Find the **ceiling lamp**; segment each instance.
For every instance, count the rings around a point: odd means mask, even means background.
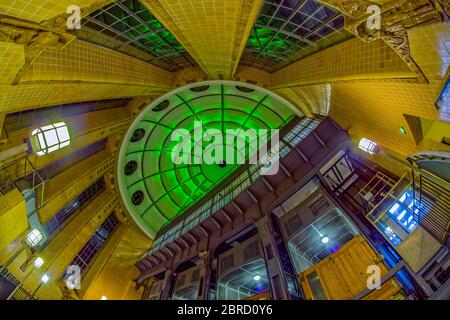
[[[253,279],[256,281],[260,281],[261,280],[261,276],[257,274],[253,276]]]
[[[321,240],[321,241],[323,244],[327,244],[329,241],[329,237],[328,237],[325,235],[324,235]]]
[[[37,257],[34,262],[33,264],[36,269],[39,269],[44,264],[44,260],[40,257]]]
[[[370,154],[374,154],[379,152],[379,148],[377,144],[374,142],[368,139],[364,138],[362,138],[359,143],[358,148]]]
[[[46,274],[44,274],[41,278],[41,282],[44,284],[46,284],[50,279],[50,277]]]

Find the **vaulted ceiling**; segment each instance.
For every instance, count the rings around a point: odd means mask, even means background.
[[[448,23],[448,2],[440,0],[432,1],[360,1],[356,11],[345,5],[345,1],[315,0],[79,0],[77,4],[81,9],[81,29],[67,30],[67,11],[73,1],[40,0],[14,1],[0,0],[0,118],[11,128],[21,112],[60,106],[125,99],[122,106],[129,111],[129,121],[144,105],[181,85],[198,81],[223,79],[249,82],[269,89],[287,99],[304,114],[310,116],[314,114],[331,115],[357,139],[363,136],[378,142],[383,147],[401,157],[422,149],[448,150],[448,146],[431,139],[416,140],[417,130],[408,121],[408,115],[422,120],[449,122],[450,107],[446,104],[436,108],[436,102],[448,80],[450,57],[450,31]],[[381,32],[370,33],[361,22],[367,19],[366,8],[371,4],[380,5],[382,14]],[[389,29],[392,25],[401,26],[402,33]],[[3,139],[3,149],[14,142]],[[405,129],[406,135],[399,131],[400,126]]]

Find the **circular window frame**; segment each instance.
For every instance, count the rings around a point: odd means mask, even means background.
[[[152,110],[154,112],[161,112],[165,110],[170,107],[170,101],[167,99],[166,99],[157,104]]]
[[[133,133],[130,139],[130,142],[134,143],[138,142],[142,140],[146,134],[146,130],[142,128],[137,128]],[[136,133],[139,132],[139,134]]]
[[[255,92],[255,89],[244,86],[238,85],[236,85],[235,88],[241,92],[246,93],[251,93]]]
[[[134,192],[131,197],[131,202],[134,204],[132,205],[138,206],[142,204],[144,202],[145,196],[144,192],[140,190],[138,190]]]
[[[203,86],[199,86],[191,88],[190,89],[192,92],[199,93],[207,91],[210,87],[210,85],[201,85]]]
[[[131,160],[127,162],[124,168],[124,173],[126,176],[130,176],[134,174],[137,170],[139,165],[137,161],[135,160]],[[129,167],[132,166],[132,168]]]

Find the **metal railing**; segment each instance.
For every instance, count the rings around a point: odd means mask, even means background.
[[[414,198],[418,200],[417,208],[418,210],[416,215],[418,223],[439,241],[442,243],[446,243],[450,227],[450,184],[443,180],[435,179],[431,179],[416,170],[412,170],[412,184],[414,192]]]
[[[414,220],[426,230],[437,240],[442,244],[446,244],[450,227],[450,184],[446,181],[427,172],[419,168],[415,168],[407,163],[400,160],[399,161],[405,170],[404,174],[394,186],[391,179],[386,182],[383,178],[383,174],[379,173],[361,190],[360,195],[370,206],[370,210],[365,217],[378,228],[376,224],[387,212],[394,203],[403,195],[406,190],[411,190],[413,198],[411,207],[405,209],[414,216]],[[373,195],[366,191],[371,189],[373,184],[378,185],[383,185],[382,192],[374,204],[366,195]],[[373,180],[379,180],[378,182]]]
[[[12,290],[8,290],[7,295],[0,293],[0,296],[6,296],[13,292],[14,289],[21,285],[21,282],[9,272],[6,268],[2,268],[2,270],[0,273],[0,281],[4,283],[3,288],[11,287],[9,288]],[[14,293],[14,295],[10,298],[13,300],[36,300],[25,288],[21,287]]]
[[[16,188],[17,189],[22,192],[26,189],[30,189],[36,192],[40,200],[36,199],[37,204],[36,207],[36,211],[42,206],[44,201],[45,181],[31,162],[26,154],[21,157],[5,164],[0,167],[0,195],[4,195]]]

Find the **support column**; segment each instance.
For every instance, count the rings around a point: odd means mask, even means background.
[[[200,270],[200,282],[198,292],[197,300],[209,300],[209,292],[211,273],[211,262],[212,256],[209,252],[203,256],[200,257],[202,261],[201,269]]]
[[[144,282],[142,285],[144,286],[144,290],[141,297],[141,300],[149,300],[149,296],[154,283],[156,282],[155,278],[151,277],[144,281]]]
[[[280,260],[281,261],[274,237],[273,237],[269,219],[266,215],[263,218],[256,222],[256,225],[260,239],[262,244],[267,267],[268,276],[272,291],[271,296],[273,300],[290,300],[290,296],[286,280]]]
[[[165,273],[163,287],[160,300],[168,300],[170,295],[171,285],[172,280],[173,282],[173,270],[169,269],[168,271],[167,269]]]

